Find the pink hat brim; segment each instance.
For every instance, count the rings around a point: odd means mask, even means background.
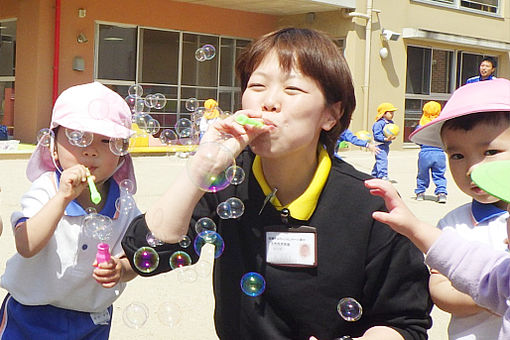
[[[449,120],[466,115],[490,112],[510,111],[510,80],[501,78],[490,80],[467,84],[457,89],[452,95],[437,118],[413,132],[409,137],[411,141],[417,144],[421,144],[445,148],[441,138],[441,130],[444,123]]]

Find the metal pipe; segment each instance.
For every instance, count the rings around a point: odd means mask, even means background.
[[[366,5],[367,20],[365,33],[365,61],[364,76],[364,80],[362,88],[363,92],[363,112],[362,121],[363,123],[362,128],[365,130],[369,130],[368,121],[369,97],[370,68],[371,46],[372,20],[372,12],[373,0],[367,0]]]
[[[55,18],[54,47],[53,70],[53,94],[52,92],[53,104],[54,104],[58,96],[58,89],[59,85],[58,81],[59,75],[59,61],[60,39],[60,28],[61,6],[61,0],[55,0]]]

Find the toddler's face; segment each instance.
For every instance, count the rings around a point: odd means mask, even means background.
[[[54,156],[64,170],[77,164],[82,164],[90,170],[91,174],[96,177],[96,183],[103,182],[112,176],[119,162],[120,157],[112,153],[109,146],[109,142],[110,138],[99,134],[94,134],[92,142],[88,147],[81,147],[72,145],[69,141],[66,135],[64,127],[60,127],[57,132],[56,139],[56,151]]]
[[[441,135],[449,161],[450,170],[457,185],[462,191],[476,200],[482,203],[494,203],[502,209],[506,209],[506,204],[498,199],[488,194],[476,186],[471,180],[470,175],[474,167],[483,163],[498,160],[506,160],[510,159],[510,127],[506,124],[500,124],[496,125],[484,123],[476,124],[473,129],[466,131],[461,129],[457,130],[443,129]]]
[[[388,111],[382,116],[387,120],[392,120],[394,115],[394,112],[392,111]]]

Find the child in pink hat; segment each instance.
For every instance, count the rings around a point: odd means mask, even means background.
[[[489,82],[480,82],[466,85],[456,90],[438,117],[414,132],[409,138],[416,143],[441,147],[447,152],[452,176],[460,189],[472,198],[472,202],[455,209],[440,220],[437,229],[418,220],[405,205],[395,190],[387,182],[375,180],[366,181],[366,185],[374,195],[382,196],[390,213],[375,212],[373,218],[389,225],[398,232],[410,238],[426,255],[426,262],[432,269],[430,288],[432,298],[438,307],[452,314],[449,330],[449,339],[510,339],[510,312],[507,301],[510,296],[510,270],[508,252],[508,238],[507,229],[510,225],[507,203],[483,191],[472,182],[470,174],[477,165],[488,162],[510,159],[510,80],[496,79]]]
[[[116,204],[122,193],[126,198],[121,181],[130,179],[132,185],[130,194],[134,194],[136,187],[132,161],[126,149],[131,133],[131,112],[125,101],[117,94],[98,82],[70,87],[60,95],[54,106],[50,129],[46,129],[28,164],[27,177],[34,183],[21,199],[21,210],[13,213],[11,217],[17,251],[15,255],[7,261],[6,270],[1,279],[1,284],[8,292],[0,312],[2,320],[0,335],[1,339],[108,339],[111,324],[112,304],[124,289],[126,282],[135,276],[122,250],[120,241],[131,220],[141,213],[136,206],[117,212]],[[108,243],[111,251],[111,259],[103,263],[95,263],[96,252],[99,241],[87,222],[95,216],[100,221],[112,221],[104,226],[110,234],[102,240]],[[91,199],[92,184],[88,184],[93,179],[101,201]],[[86,213],[92,208],[99,214],[91,215]]]

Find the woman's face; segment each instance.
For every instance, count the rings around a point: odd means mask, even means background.
[[[252,74],[248,82],[247,87],[242,97],[242,108],[261,111],[266,124],[274,125],[274,129],[257,137],[250,145],[253,152],[263,157],[280,157],[294,155],[298,156],[303,153],[316,151],[317,145],[321,130],[329,130],[335,125],[337,121],[332,108],[327,107],[324,95],[314,79],[304,75],[296,68],[287,73],[281,69],[276,53],[269,52]]]

